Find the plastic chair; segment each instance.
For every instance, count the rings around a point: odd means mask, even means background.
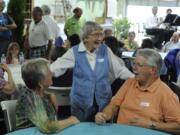
[[[7,132],[10,132],[14,130],[15,128],[15,111],[17,100],[8,100],[4,101],[0,101],[2,102],[0,103],[3,111],[4,113],[4,117],[6,126]]]
[[[60,106],[66,106],[70,105],[70,99],[69,95],[70,93],[71,87],[60,87],[50,86],[47,91],[55,94],[57,98],[58,104]]]
[[[178,49],[174,49],[168,52],[168,53],[164,59],[165,64],[167,68],[168,76],[169,76],[168,79],[169,77],[168,84],[169,84],[174,81],[175,83],[177,80],[178,75],[176,74],[178,74],[177,71],[178,71],[177,68],[179,65],[178,66],[177,61],[176,59],[179,51],[180,51],[179,47]]]

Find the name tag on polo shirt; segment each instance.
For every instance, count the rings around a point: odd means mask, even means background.
[[[102,57],[101,59],[97,59],[98,62],[104,62],[104,59]]]
[[[150,103],[145,101],[141,101],[143,102],[140,102],[140,106],[143,107],[149,107],[150,105]]]

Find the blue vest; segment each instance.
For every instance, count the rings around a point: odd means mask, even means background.
[[[6,14],[2,14],[4,15],[0,16],[0,26],[5,26],[9,24],[8,20],[8,16]],[[0,32],[0,38],[3,38],[9,40],[10,39],[12,34],[10,30],[6,30],[8,31],[4,31]]]
[[[101,45],[98,49],[96,53],[96,61],[95,68],[93,71],[87,59],[85,51],[81,52],[78,51],[79,46],[77,46],[73,47],[74,54],[75,58],[75,65],[73,73],[73,83],[71,93],[71,104],[75,104],[77,105],[84,110],[86,110],[92,107],[95,99],[98,106],[100,112],[108,103],[109,103],[112,96],[112,93],[109,80],[109,66],[107,50],[107,46],[105,45]]]

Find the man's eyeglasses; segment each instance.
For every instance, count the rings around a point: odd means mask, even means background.
[[[140,67],[149,66],[146,64],[138,63],[136,62],[131,63],[134,65],[132,66]]]
[[[97,37],[103,37],[103,33],[94,33],[89,35],[92,35],[90,36]]]

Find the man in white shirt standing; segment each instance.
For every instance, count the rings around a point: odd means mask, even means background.
[[[51,38],[48,26],[44,20],[42,18],[43,13],[41,8],[39,7],[35,7],[33,10],[32,15],[33,13],[33,20],[30,25],[29,32],[29,37],[30,53],[30,58],[46,57],[46,59],[49,55],[52,44],[52,38]]]
[[[54,44],[56,38],[59,36],[60,28],[59,29],[58,25],[54,19],[50,14],[51,14],[51,10],[49,6],[48,5],[44,5],[40,8],[43,10],[43,19],[46,23],[48,25],[50,36],[52,39]]]
[[[155,6],[153,7],[152,8],[152,16],[149,17],[146,23],[146,28],[158,28],[159,27],[161,23],[160,22],[160,18],[157,17],[158,9],[159,8]]]

